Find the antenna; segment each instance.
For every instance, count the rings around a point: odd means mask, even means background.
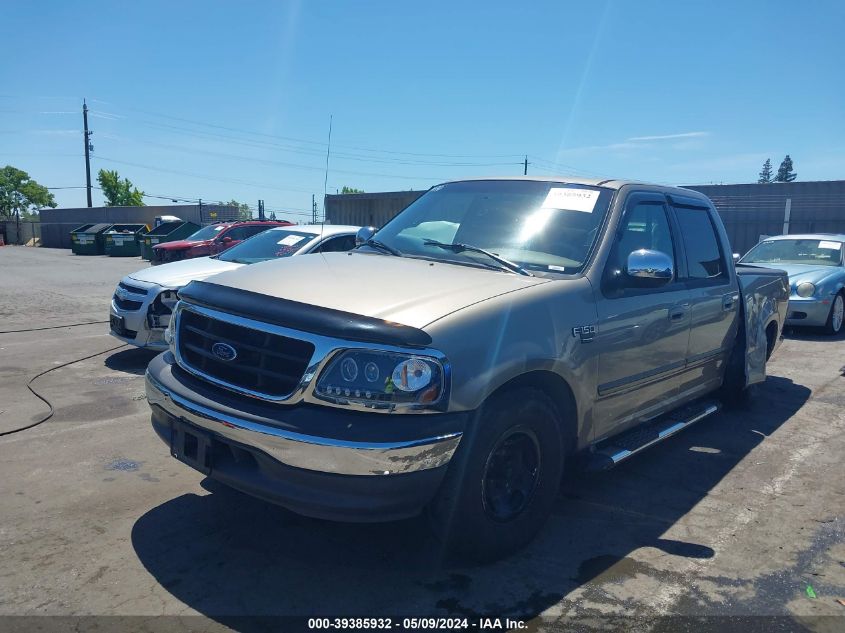
[[[320,237],[322,242],[322,239],[325,223],[326,209],[327,183],[329,167],[331,140],[332,131],[333,115],[330,115],[330,119],[328,139],[326,162],[326,166],[324,182],[323,216],[321,223],[321,228]]]

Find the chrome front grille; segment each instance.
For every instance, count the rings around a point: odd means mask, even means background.
[[[113,300],[115,304],[119,309],[127,311],[135,311],[140,310],[143,304],[141,301],[136,301],[128,299],[123,299],[117,295],[114,295]]]
[[[300,383],[316,348],[312,343],[214,318],[188,309],[184,309],[179,312],[177,339],[178,353],[185,368],[236,390],[274,399],[282,398],[292,393]]]
[[[138,295],[147,295],[147,289],[139,287],[130,285],[125,283],[122,281],[118,283],[119,288],[121,288],[130,293]]]

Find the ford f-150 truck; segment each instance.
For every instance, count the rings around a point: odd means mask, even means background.
[[[788,300],[788,279],[782,271],[735,266],[721,220],[708,198],[691,190],[616,180],[522,178],[454,181],[433,187],[377,232],[363,228],[355,251],[262,263],[186,285],[167,333],[170,349],[150,362],[145,380],[153,427],[175,457],[224,484],[307,515],[337,520],[380,521],[425,514],[450,550],[484,560],[511,552],[531,540],[550,513],[568,460],[593,470],[609,467],[717,411],[721,399],[740,399],[748,387],[765,379],[766,360],[778,344]]]

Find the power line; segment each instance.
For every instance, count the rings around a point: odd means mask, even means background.
[[[324,167],[308,165],[255,157],[232,154],[227,152],[219,152],[203,149],[202,154],[221,157],[229,159],[280,166],[297,169],[322,172]],[[334,172],[342,174],[411,180],[438,181],[442,179],[442,176],[409,176],[371,172],[335,169]],[[198,149],[164,143],[160,143],[153,141],[140,140],[131,141],[197,155]],[[130,140],[106,134],[100,134],[105,138],[121,141],[128,141]]]
[[[253,139],[245,139],[217,133],[195,130],[154,122],[135,119],[134,121],[142,126],[173,132],[187,136],[225,142],[254,148],[281,150],[287,152],[308,156],[320,157],[324,155],[324,150],[316,148],[303,148],[275,142]],[[522,165],[522,162],[468,162],[417,160],[368,156],[334,151],[333,155],[337,158],[360,162],[411,166],[420,165],[434,167],[484,167]],[[150,141],[136,141],[131,142],[142,142],[153,143]],[[130,139],[119,139],[129,141]],[[92,114],[97,112],[92,110]]]
[[[281,191],[289,191],[307,193],[311,193],[312,189],[307,189],[291,187],[280,187],[273,185],[242,180],[213,176],[178,170],[160,168],[153,166],[135,162],[125,161],[100,155],[94,157],[95,160],[131,166],[158,172],[181,175],[216,182],[225,182],[233,184],[239,184],[253,187],[271,189]]]
[[[252,135],[314,145],[324,148],[328,145],[324,142],[279,135],[210,123],[146,110],[131,106],[120,106],[124,109],[158,117],[179,121],[184,123]],[[520,158],[522,154],[497,154],[493,155],[487,154],[468,154],[426,153],[370,148],[353,145],[334,144],[338,147],[343,147],[354,150],[388,154],[425,157],[458,158]],[[93,98],[92,101],[111,105],[115,104]],[[115,117],[122,116],[112,113],[105,113]]]

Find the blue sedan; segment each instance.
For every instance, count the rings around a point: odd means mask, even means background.
[[[740,259],[740,263],[785,270],[789,275],[791,291],[786,325],[823,327],[828,334],[838,334],[842,329],[845,310],[845,264],[843,260],[843,246],[845,234],[797,234],[770,237],[759,243]]]

